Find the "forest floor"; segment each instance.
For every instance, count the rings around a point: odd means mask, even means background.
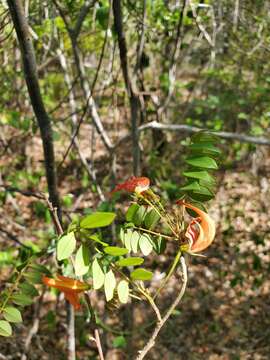
[[[211,203],[210,211],[217,224],[217,235],[215,241],[206,254],[206,258],[189,257],[188,262],[189,280],[187,290],[181,305],[164,327],[153,349],[147,359],[152,360],[247,360],[269,360],[270,348],[269,338],[270,334],[270,282],[269,278],[270,266],[270,189],[269,181],[270,169],[270,158],[268,153],[255,170],[256,174],[247,169],[247,164],[238,165],[236,168],[222,171],[219,175],[219,186],[216,199]],[[24,311],[24,322],[15,328],[14,335],[10,338],[0,338],[0,359],[58,360],[65,359],[66,336],[64,303],[61,296],[57,300],[47,293],[42,299],[43,304],[40,308],[40,300]],[[132,340],[126,337],[129,344],[126,349],[121,330],[125,316],[124,308],[110,309],[107,316],[101,316],[106,325],[114,329],[114,333],[101,330],[102,341],[106,352],[106,360],[131,360],[130,351],[136,354],[150,336],[154,317],[150,309],[143,303],[134,302],[133,311]],[[44,231],[33,213],[33,199],[18,194],[8,198],[5,205],[0,211],[0,227],[15,234],[23,242],[29,239],[42,238],[46,241]],[[76,317],[77,359],[97,359],[94,344],[85,330],[82,313],[80,311]],[[170,279],[164,296],[159,300],[159,306],[165,311],[181,286],[180,276],[177,274]],[[14,244],[8,237],[1,234],[0,251],[5,251]],[[167,268],[169,256],[159,258],[159,269],[156,274],[158,276],[162,270]],[[7,278],[9,269],[4,268],[0,275],[1,282]],[[34,332],[28,351],[25,350],[28,334]],[[104,302],[100,300],[96,303],[101,314],[104,309]],[[90,200],[83,197],[82,202],[86,207]],[[151,288],[157,287],[154,280]]]

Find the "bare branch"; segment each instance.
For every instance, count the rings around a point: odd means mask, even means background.
[[[97,328],[94,330],[95,340],[97,347],[100,359],[100,360],[104,360],[104,357],[102,348],[100,339],[99,334],[99,332]]]
[[[121,0],[113,0],[113,5],[114,21],[115,29],[117,34],[120,57],[121,66],[126,88],[127,93],[129,98],[131,114],[131,125],[132,129],[131,133],[133,146],[132,145],[133,155],[133,171],[135,176],[139,175],[140,169],[140,154],[139,143],[138,120],[138,115],[140,107],[140,103],[139,98],[135,89],[135,83],[131,79],[129,71],[126,40],[123,25],[122,15]]]
[[[162,105],[159,107],[158,112],[158,116],[162,115],[161,114],[166,108],[173,94],[175,85],[175,81],[177,65],[177,60],[179,56],[182,44],[183,36],[183,21],[186,10],[186,5],[187,1],[185,0],[184,0],[181,9],[178,23],[177,27],[177,31],[175,45],[173,54],[169,70],[169,88],[167,96],[164,101]]]
[[[81,30],[81,28],[86,16],[87,16],[88,12],[93,5],[95,4],[96,0],[86,0],[80,11],[78,16],[77,21],[72,31],[73,31],[73,35],[76,39],[78,37]]]
[[[32,248],[22,243],[15,235],[4,229],[0,228],[0,232],[4,234],[11,240],[21,246],[25,248],[26,249],[32,250],[30,249]]]
[[[145,357],[151,349],[155,344],[156,339],[160,331],[173,312],[180,302],[184,295],[186,288],[188,278],[187,277],[187,268],[184,257],[182,256],[181,255],[180,261],[182,273],[182,286],[180,291],[178,295],[161,320],[156,326],[151,337],[150,338],[147,343],[142,350],[141,350],[136,358],[136,360],[141,360],[145,358]]]
[[[95,87],[99,74],[104,56],[108,38],[110,30],[111,6],[110,8],[109,15],[108,24],[103,44],[102,49],[94,79],[92,83],[87,102],[85,109],[82,115],[79,120],[79,121],[76,122],[76,126],[74,131],[71,137],[71,139],[70,143],[65,152],[62,160],[58,167],[61,167],[68,155],[73,145],[74,143],[75,145],[75,140],[79,133],[80,128],[88,111],[88,107],[90,102],[91,97],[94,92]],[[112,146],[111,142],[106,141],[108,142],[108,146]],[[78,76],[80,77],[80,73]]]
[[[255,144],[260,145],[270,146],[270,139],[263,137],[255,137],[247,135],[228,132],[218,131],[212,131],[208,129],[204,129],[193,126],[181,124],[164,124],[154,121],[143,125],[138,128],[139,133],[149,129],[157,129],[163,131],[180,131],[190,133],[195,133],[201,131],[210,131],[222,138],[226,139],[230,139],[246,143],[251,143]],[[115,146],[116,148],[125,141],[129,139],[131,135],[126,135],[119,139]]]

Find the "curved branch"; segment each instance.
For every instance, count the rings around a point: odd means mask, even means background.
[[[136,358],[136,360],[141,360],[145,358],[145,357],[151,349],[155,344],[156,339],[160,331],[173,312],[180,302],[184,295],[186,289],[187,281],[187,268],[184,257],[182,256],[181,255],[180,262],[182,270],[182,281],[183,281],[181,289],[178,295],[164,316],[161,320],[156,326],[151,337],[150,338],[147,343],[142,350],[141,350]]]
[[[255,144],[260,145],[270,146],[270,139],[263,137],[255,137],[244,134],[240,134],[229,132],[217,131],[213,131],[210,129],[205,129],[193,126],[182,124],[163,124],[156,121],[152,121],[139,127],[138,130],[140,132],[151,129],[157,129],[163,131],[180,131],[190,133],[194,133],[202,131],[208,131],[212,132],[221,138],[225,139],[234,140],[246,143],[251,143]],[[115,149],[116,148],[132,137],[128,134],[118,140],[115,145]]]

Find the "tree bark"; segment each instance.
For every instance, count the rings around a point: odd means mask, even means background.
[[[59,216],[61,219],[61,211],[59,198],[57,188],[57,182],[55,164],[52,130],[50,119],[46,111],[41,95],[38,79],[35,54],[31,38],[27,21],[25,17],[21,0],[8,0],[7,2],[17,36],[21,51],[24,73],[30,99],[38,124],[40,131],[42,140],[45,164],[46,176],[48,187],[49,197],[54,207],[57,207]]]
[[[133,171],[135,176],[138,176],[140,173],[140,158],[139,139],[138,122],[140,106],[140,102],[139,98],[135,89],[135,85],[132,81],[130,76],[128,64],[127,49],[125,34],[123,29],[123,25],[121,4],[121,0],[113,0],[113,4],[114,24],[118,39],[118,45],[119,49],[121,66],[126,88],[127,93],[129,98],[131,114],[131,126],[132,130],[131,132],[133,148]]]

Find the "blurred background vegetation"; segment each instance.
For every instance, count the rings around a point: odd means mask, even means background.
[[[52,126],[58,191],[60,195],[64,223],[93,209],[122,211],[128,206],[124,195],[116,205],[109,201],[108,194],[112,187],[135,173],[147,176],[164,197],[173,202],[178,196],[185,181],[180,174],[185,170],[184,157],[190,134],[200,129],[221,132],[219,146],[223,153],[219,164],[217,196],[209,205],[209,210],[218,226],[217,238],[206,259],[191,259],[189,266],[189,287],[182,307],[169,322],[151,355],[151,359],[268,359],[270,351],[269,288],[269,224],[269,195],[270,155],[269,151],[270,87],[270,5],[268,1],[234,0],[201,1],[167,0],[116,1],[26,0],[21,2],[34,48],[41,95]],[[2,0],[0,6],[1,82],[0,97],[0,248],[1,284],[8,279],[13,267],[20,261],[18,254],[22,243],[36,250],[46,247],[55,235],[48,210],[44,204],[29,194],[47,190],[42,142],[25,81],[27,74],[22,66],[21,52],[7,2]],[[42,296],[42,311],[36,304],[26,310],[24,324],[19,326],[13,340],[0,340],[0,355],[5,359],[65,359],[65,341],[64,308],[50,300],[49,296]],[[139,303],[132,305],[134,325],[125,333],[125,318],[122,307],[111,313],[104,310],[104,303],[98,300],[96,305],[104,324],[102,335],[107,359],[131,359],[131,353],[141,346],[151,330],[151,325],[143,323],[149,310]],[[76,321],[78,359],[95,359],[95,350],[88,337],[82,314],[78,314]],[[165,309],[171,295],[180,285],[177,278],[172,278],[163,301]],[[37,317],[40,324],[30,344],[26,345],[28,333]],[[160,259],[160,271],[168,265],[171,253],[169,248],[166,257]]]

